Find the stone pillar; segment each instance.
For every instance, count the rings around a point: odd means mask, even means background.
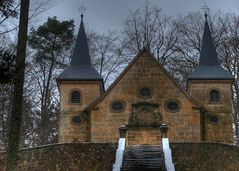
[[[162,137],[163,138],[167,138],[168,126],[167,124],[162,124],[160,125],[160,129]]]
[[[121,125],[119,129],[120,137],[121,138],[126,138],[127,129],[126,125]]]

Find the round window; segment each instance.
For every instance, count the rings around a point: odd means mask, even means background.
[[[171,112],[175,112],[179,111],[180,107],[180,106],[179,102],[175,101],[168,101],[168,103],[167,101],[165,105],[166,109],[167,110]]]
[[[215,115],[209,115],[208,117],[208,121],[212,124],[214,124],[218,123],[218,117]]]
[[[75,124],[80,124],[81,123],[81,119],[80,116],[73,116],[72,118],[72,122]]]
[[[146,87],[142,87],[144,88],[140,88],[139,91],[139,96],[143,97],[148,98],[152,96],[152,92],[150,88]]]
[[[114,101],[113,103],[112,101],[111,108],[113,112],[122,112],[125,108],[125,103],[122,101]]]

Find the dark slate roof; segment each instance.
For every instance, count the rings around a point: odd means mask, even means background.
[[[233,76],[227,71],[220,66],[207,65],[204,65],[200,66],[192,72],[189,78],[189,80],[233,80]]]
[[[91,65],[91,62],[88,48],[86,35],[85,32],[83,20],[83,15],[81,15],[81,21],[79,30],[78,35],[76,41],[75,47],[73,53],[70,65],[72,66],[75,65]]]
[[[207,20],[207,18],[205,22],[204,32],[203,36],[201,49],[200,56],[200,60],[199,65],[220,65],[217,55],[216,49],[214,45],[213,38],[212,40],[212,36]]]
[[[72,80],[70,81],[79,80],[102,80],[102,78],[94,68],[92,67],[89,52],[87,42],[87,38],[85,32],[83,20],[83,15],[81,15],[81,21],[79,30],[75,45],[75,46],[71,60],[70,66],[61,73],[57,78],[57,80]]]
[[[75,81],[86,80],[102,80],[102,78],[95,69],[91,66],[82,66],[84,65],[79,66],[75,65],[77,66],[71,66],[69,67],[65,70],[58,76],[57,80]]]
[[[219,61],[212,37],[212,35],[207,21],[207,17],[206,16],[204,31],[203,37],[201,50],[200,55],[200,59],[198,68],[194,70],[191,74],[188,79],[191,80],[233,80],[233,76],[227,71],[221,67]]]

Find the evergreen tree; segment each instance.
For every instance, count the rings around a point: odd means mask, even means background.
[[[32,30],[29,37],[29,45],[35,53],[31,65],[31,78],[35,78],[35,88],[34,88],[37,92],[37,97],[35,98],[37,106],[35,110],[35,114],[40,118],[35,124],[37,125],[38,143],[35,145],[41,145],[54,142],[56,141],[58,112],[59,106],[59,102],[57,97],[58,93],[55,78],[59,74],[58,70],[65,67],[69,60],[69,54],[74,41],[74,25],[73,20],[67,21],[58,21],[56,17],[48,18],[47,22],[42,25],[36,29]]]

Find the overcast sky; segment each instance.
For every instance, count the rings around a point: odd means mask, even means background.
[[[136,9],[140,7],[145,7],[145,2],[149,2],[152,5],[156,5],[161,8],[163,8],[163,12],[169,15],[186,14],[193,11],[200,11],[202,6],[204,5],[205,0],[54,0],[54,6],[44,13],[43,22],[45,22],[48,16],[57,16],[59,20],[74,19],[76,24],[76,30],[78,30],[80,18],[80,13],[78,10],[82,2],[87,9],[84,15],[84,20],[87,26],[96,31],[102,32],[106,32],[109,30],[115,30],[119,31],[122,30],[123,22],[125,18],[129,15],[130,10],[134,11]],[[227,12],[236,12],[239,16],[239,0],[206,0],[207,4],[211,10],[221,10]]]

